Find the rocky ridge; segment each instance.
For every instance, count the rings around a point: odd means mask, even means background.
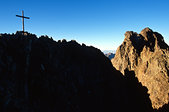
[[[0,103],[0,111],[3,112],[69,112],[95,112],[93,111],[102,112],[115,111],[122,112],[126,111],[139,112],[152,112],[151,103],[148,96],[146,88],[142,86],[134,76],[134,72],[129,71],[125,70],[126,76],[124,76],[112,66],[111,62],[100,50],[90,46],[86,46],[85,44],[80,45],[75,41],[69,41],[63,40],[55,41],[47,36],[42,36],[38,38],[34,34],[17,32],[16,34],[1,34],[0,37]]]
[[[138,34],[135,32],[131,31],[127,31],[125,34],[125,38],[123,42],[118,48],[116,51],[115,57],[111,60],[112,63],[115,68],[125,75],[124,71],[127,69],[130,71],[134,71],[139,82],[141,82],[143,86],[147,87],[148,88],[148,92],[150,95],[151,102],[154,109],[157,109],[168,103],[169,99],[168,95],[169,93],[168,75],[169,73],[169,47],[165,42],[163,36],[157,32],[152,31],[150,28],[145,28]]]

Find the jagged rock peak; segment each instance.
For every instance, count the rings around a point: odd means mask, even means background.
[[[140,33],[140,34],[137,33],[132,31],[128,31],[125,33],[125,37],[124,41],[126,44],[127,42],[129,46],[130,44],[136,48],[134,49],[137,49],[139,51],[143,49],[143,46],[145,46],[151,50],[152,51],[156,50],[157,49],[169,49],[169,47],[165,42],[163,36],[157,32],[155,32],[151,29],[147,27],[148,28],[143,29]]]
[[[125,39],[124,40],[128,41],[134,39],[131,37],[134,37],[138,35],[136,32],[131,31],[127,31],[124,35],[125,35]]]
[[[140,33],[144,38],[147,42],[148,41],[154,39],[154,36],[151,34],[155,33],[149,28],[144,28],[146,29],[143,29]]]
[[[152,29],[151,29],[148,27],[144,28],[140,33],[140,34],[148,32],[153,32]]]
[[[142,84],[142,85],[147,87],[148,89],[148,93],[149,93],[153,108],[157,109],[168,103],[169,99],[168,98],[169,88],[168,84],[169,64],[169,47],[165,42],[163,36],[157,32],[155,32],[149,28],[146,28],[142,30],[140,34],[138,34],[132,31],[127,31],[125,34],[125,38],[123,42],[118,48],[116,52],[115,57],[111,60],[114,67],[118,70],[125,75],[124,70],[127,69],[130,71],[134,71],[138,79]]]
[[[134,35],[135,34],[137,34],[135,32],[131,31],[127,31],[125,34],[125,38],[128,38]]]
[[[148,43],[155,42],[160,42],[160,44],[165,42],[164,41],[164,40],[162,35],[157,32],[155,32],[151,29],[147,27],[148,28],[143,29],[140,33],[140,35],[145,39],[143,40],[150,42]]]

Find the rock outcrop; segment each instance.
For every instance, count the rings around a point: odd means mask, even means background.
[[[140,34],[138,34],[135,32],[131,31],[127,31],[125,34],[125,38],[122,44],[120,45],[116,51],[115,57],[111,60],[112,63],[115,68],[125,75],[124,71],[127,69],[130,71],[134,71],[138,79],[142,84],[144,86],[148,88],[148,93],[149,93],[153,108],[157,109],[168,103],[169,99],[168,95],[169,93],[169,86],[168,82],[169,74],[169,47],[164,41],[164,39],[162,35],[158,33],[153,31],[149,28],[146,28],[142,30]]]
[[[152,110],[151,103],[148,97],[147,89],[144,87],[133,77],[135,75],[128,75],[124,76],[112,66],[111,62],[100,50],[93,47],[89,47],[84,44],[80,45],[75,41],[68,41],[64,40],[56,42],[53,39],[46,36],[42,36],[38,38],[34,34],[25,33],[23,34],[18,32],[15,34],[1,34],[0,37],[0,111],[3,112],[105,112],[111,111],[120,112],[128,111],[139,112],[151,112]],[[130,74],[129,70],[126,74]]]

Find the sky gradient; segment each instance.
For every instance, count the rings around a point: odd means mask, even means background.
[[[169,44],[169,0],[1,0],[0,3],[1,4],[0,11],[0,33],[14,33],[18,30],[22,30],[21,18],[17,18],[15,14],[21,15],[21,11],[24,10],[26,16],[30,17],[30,20],[25,20],[25,30],[38,36],[43,35],[47,35],[51,37],[55,40],[63,39],[70,40],[76,40],[80,43],[84,43],[87,45],[91,45],[98,48],[102,50],[116,50],[119,45],[123,42],[124,38],[124,33],[127,31],[134,31],[140,33],[140,31],[146,27],[150,27],[154,31],[156,31],[162,34],[166,43]]]

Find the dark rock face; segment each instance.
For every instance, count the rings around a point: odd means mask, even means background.
[[[52,39],[46,36],[42,36],[38,38],[34,35],[28,33],[22,34],[17,33],[12,35],[6,34],[1,34],[0,37],[0,111],[3,112],[68,112],[106,112],[110,111],[121,112],[128,111],[147,112],[151,112],[152,110],[150,101],[147,96],[147,90],[138,83],[138,81],[131,77],[125,77],[118,71],[113,67],[109,59],[99,50],[93,47],[88,47],[83,44],[82,46],[75,41],[66,42],[66,40],[57,42]],[[138,106],[137,108],[133,107],[133,104]],[[137,94],[135,97],[133,94]],[[138,99],[137,95],[140,97]]]
[[[146,28],[142,30],[140,34],[134,33],[136,32],[129,31],[125,33],[125,38],[122,44],[117,49],[115,57],[111,60],[114,67],[118,70],[125,75],[125,69],[127,69],[130,71],[134,71],[138,79],[142,84],[144,86],[148,88],[148,93],[149,93],[153,108],[157,109],[168,103],[169,99],[168,95],[169,93],[168,79],[169,69],[169,46],[165,43],[163,38],[161,34],[154,32],[149,28]]]
[[[110,60],[114,58],[115,54],[111,53],[108,53],[104,55],[110,59]]]
[[[127,95],[129,99],[127,100],[130,100],[132,107],[128,107],[130,108],[129,110],[133,112],[135,111],[146,112],[152,112],[152,108],[151,104],[152,105],[150,100],[149,98],[149,94],[147,94],[147,90],[148,91],[146,87],[143,87],[141,83],[139,82],[138,81],[137,77],[135,77],[135,75],[134,71],[130,71],[127,69],[125,69],[124,73],[125,71],[126,87],[128,90],[128,91]]]

